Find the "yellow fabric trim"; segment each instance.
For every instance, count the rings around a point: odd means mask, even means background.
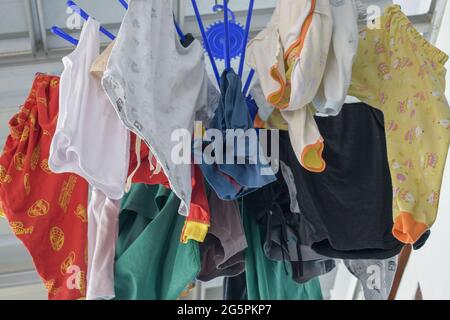
[[[202,223],[193,221],[186,221],[182,232],[181,238],[181,242],[184,243],[188,243],[189,240],[193,240],[199,242],[204,242],[204,241],[209,229],[209,225],[207,224]]]

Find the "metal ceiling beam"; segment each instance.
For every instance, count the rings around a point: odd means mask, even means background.
[[[175,8],[176,10],[176,18],[178,23],[181,28],[182,29],[183,29],[185,21],[185,2],[182,0],[175,0],[176,2]]]
[[[23,0],[24,5],[25,9],[25,13],[27,24],[28,30],[28,34],[30,39],[31,53],[36,56],[37,46],[36,38],[35,36],[33,24],[33,17],[31,0]]]
[[[42,40],[42,44],[45,55],[48,55],[48,45],[47,30],[45,24],[45,17],[42,0],[37,0],[36,4],[37,6],[37,13],[40,30],[41,38]]]
[[[431,21],[430,31],[428,36],[429,40],[432,44],[435,44],[438,38],[445,12],[447,4],[447,0],[433,0],[432,5],[430,9],[430,15],[432,16]]]

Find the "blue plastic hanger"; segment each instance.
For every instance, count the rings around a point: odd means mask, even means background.
[[[220,77],[214,57],[212,54],[210,44],[207,38],[202,19],[197,6],[196,0],[191,0],[192,4],[195,14],[198,25],[201,33],[205,48],[208,54],[209,58],[214,74],[220,87]],[[224,47],[225,59],[225,66],[226,70],[231,70],[230,50],[229,23],[228,17],[229,19],[228,1],[224,0],[223,4],[224,18],[225,43]],[[245,59],[246,47],[248,40],[250,30],[251,20],[253,12],[254,4],[254,0],[250,0],[246,24],[245,31],[245,39],[242,50],[240,63],[239,68],[239,74],[242,79],[243,72]],[[243,93],[246,97],[254,76],[255,71],[251,69],[243,89]]]
[[[181,41],[185,41],[186,37],[185,35],[178,24],[175,18],[175,15],[173,18],[175,27],[176,29],[176,31]]]
[[[239,69],[238,74],[242,79],[244,66],[245,59],[246,49],[250,31],[251,22],[252,14],[253,14],[254,0],[250,0],[246,22],[245,31],[245,35],[243,43],[242,51],[240,61]]]
[[[251,83],[255,73],[255,70],[251,69],[249,73],[248,77],[244,86],[243,93],[246,96],[250,87]]]
[[[128,3],[124,0],[118,0],[127,11],[128,9]]]
[[[196,0],[191,0],[192,5],[194,10],[197,21],[202,37],[206,51],[207,51],[210,62],[213,69],[214,74],[218,84],[220,87],[220,77],[216,63],[212,54],[209,42],[206,36],[206,34],[201,16],[197,5]]]
[[[87,21],[88,20],[90,16],[73,1],[70,0],[66,3],[68,7],[69,7],[75,12],[80,15],[83,19]],[[100,31],[113,41],[115,38],[115,36],[102,26],[100,26]]]
[[[51,32],[56,35],[62,38],[67,41],[76,46],[78,45],[79,41],[68,34],[60,28],[56,26],[54,26],[51,28]]]

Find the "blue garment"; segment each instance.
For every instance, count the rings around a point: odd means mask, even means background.
[[[248,108],[250,116],[253,122],[255,120],[256,116],[258,113],[258,106],[255,100],[250,96],[249,95],[246,99],[246,101]]]
[[[245,133],[248,130],[254,130],[253,126],[253,122],[250,115],[245,97],[242,93],[242,84],[239,76],[232,70],[228,70],[223,73],[221,79],[221,99],[214,118],[210,127],[222,131],[224,144],[230,145],[234,150],[234,159],[233,164],[206,164],[204,160],[200,166],[204,176],[219,197],[224,200],[233,200],[241,197],[276,180],[275,175],[262,175],[261,170],[268,166],[261,163],[258,151],[260,147],[257,133],[255,132],[257,147],[255,152],[251,152],[250,143],[245,137],[235,138],[234,144],[226,143],[226,134],[228,129],[242,129]],[[237,139],[243,139],[245,150],[238,150]],[[238,158],[245,159],[245,164],[238,164]],[[224,160],[226,157],[226,146],[223,146]]]

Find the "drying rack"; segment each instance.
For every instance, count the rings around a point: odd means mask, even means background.
[[[66,43],[60,40],[50,32],[51,25],[56,22],[63,24],[64,10],[64,0],[18,0],[11,2],[0,3],[0,11],[7,12],[9,20],[0,22],[0,67],[22,64],[49,63],[59,60],[73,49]],[[431,0],[431,6],[427,12],[409,17],[414,25],[431,43],[435,43],[439,32],[447,0]],[[121,16],[119,3],[112,0],[98,0],[94,1],[76,0],[92,12],[108,18],[108,22],[103,26],[116,34],[120,26]],[[188,0],[166,0],[174,2],[174,14],[181,28],[187,33],[192,33],[194,37],[201,38],[195,15],[191,14],[190,4]],[[273,8],[271,4],[275,4],[276,0],[258,0],[253,11],[250,38],[263,29],[273,12]],[[246,1],[231,0],[230,5],[239,8],[235,11],[236,19],[244,24],[247,14]],[[204,25],[209,25],[217,20],[217,14],[201,11]],[[383,6],[386,0],[360,0],[364,3]],[[74,36],[80,30],[71,30],[66,28],[63,30]],[[106,4],[108,9],[106,14],[102,13]],[[204,2],[214,3],[214,0],[200,0]],[[18,21],[22,23],[8,23],[8,21]],[[126,0],[117,0],[124,3]],[[60,16],[55,19],[55,15]]]
[[[192,7],[193,7],[202,38],[204,46],[208,54],[209,60],[213,70],[218,86],[220,86],[220,74],[207,36],[202,18],[196,0],[191,0]],[[225,70],[231,70],[231,65],[230,44],[229,17],[230,11],[228,7],[229,0],[224,0],[222,6],[223,10],[224,40],[224,46]],[[246,47],[249,37],[251,21],[254,5],[254,0],[249,0],[249,5],[247,13],[246,25],[244,31],[244,38],[241,50],[238,74],[242,80],[245,59]],[[57,26],[53,26],[50,31],[75,46],[78,44],[78,40],[73,37]],[[84,20],[87,21],[90,17],[88,13],[85,11],[73,1],[70,0],[65,3],[70,8]],[[244,86],[243,92],[246,96],[255,72],[251,69]],[[174,23],[176,31],[181,40],[184,40],[185,36],[174,15]],[[100,26],[100,31],[111,40],[115,40],[115,36],[103,26]],[[128,10],[128,3],[124,0],[118,0],[125,10]]]

